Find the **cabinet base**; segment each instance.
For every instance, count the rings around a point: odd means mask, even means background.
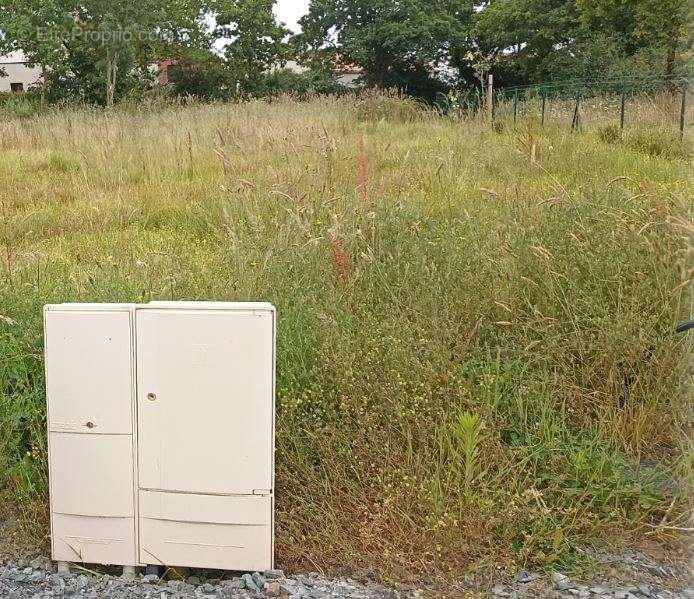
[[[134,566],[123,566],[123,570],[122,574],[123,578],[126,578],[131,579],[135,577],[136,573],[136,567]]]
[[[154,564],[147,564],[145,568],[145,575],[154,575],[158,577],[161,577],[162,571],[162,567],[158,565]]]

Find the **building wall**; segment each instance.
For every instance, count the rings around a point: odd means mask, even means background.
[[[295,73],[301,74],[309,70],[308,69],[294,60],[289,60],[282,64],[275,64],[270,68],[270,72],[273,72],[285,69]]]
[[[361,73],[335,73],[334,77],[337,82],[342,85],[349,88],[356,88],[363,87],[359,79],[362,75]]]
[[[157,77],[158,84],[163,86],[167,85],[170,81],[170,73],[169,68],[177,63],[177,61],[172,59],[165,59],[157,62],[157,63],[154,67],[154,72]]]
[[[41,72],[41,68],[37,66],[30,68],[21,60],[22,56],[11,55],[0,57],[0,67],[6,76],[0,76],[0,92],[7,92],[11,91],[11,83],[21,83],[24,91],[26,91],[32,86],[40,82]]]

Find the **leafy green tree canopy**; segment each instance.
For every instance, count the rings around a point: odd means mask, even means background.
[[[107,104],[112,104],[117,89],[125,91],[119,83],[134,80],[133,71],[139,67],[141,75],[145,72],[147,63],[163,53],[168,55],[171,46],[205,43],[204,18],[208,8],[203,0],[0,0],[0,29],[3,33],[1,50],[21,48],[32,62],[46,66],[53,81],[60,83],[70,82],[88,92],[95,83],[99,82]],[[86,92],[83,99],[96,100]]]
[[[345,61],[357,64],[364,69],[366,82],[384,87],[399,83],[398,79],[409,72],[420,75],[423,66],[445,58],[453,47],[465,36],[465,29],[473,10],[473,3],[462,0],[311,0],[308,14],[299,21],[303,31],[299,39],[303,49],[316,52],[327,49],[334,49]]]
[[[214,5],[217,23],[216,37],[229,40],[224,49],[228,67],[242,91],[251,91],[268,69],[283,62],[288,47],[285,41],[290,32],[281,24],[277,23],[272,10],[276,0],[217,0]]]
[[[490,0],[475,14],[473,30],[473,47],[492,60],[493,69],[504,83],[521,84],[563,79],[633,75],[673,77],[678,69],[677,58],[686,45],[686,3],[679,0]],[[465,55],[461,55],[458,67],[464,67]]]

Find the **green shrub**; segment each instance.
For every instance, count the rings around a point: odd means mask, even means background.
[[[48,169],[57,173],[68,173],[80,171],[80,163],[75,157],[60,151],[54,151],[49,154],[48,161]]]
[[[691,157],[692,151],[691,145],[688,141],[681,139],[679,133],[671,130],[660,128],[643,128],[640,127],[627,130],[624,140],[626,146],[650,156],[657,156],[672,159],[687,159]]]
[[[317,70],[313,69],[298,73],[289,69],[279,69],[264,75],[259,82],[257,88],[253,93],[258,96],[289,94],[301,98],[306,98],[312,95],[338,94],[345,93],[347,89],[336,81],[330,72],[323,70]]]
[[[609,125],[602,126],[598,128],[598,136],[600,140],[606,143],[612,143],[612,144],[620,142],[622,139],[622,131],[620,127],[614,124],[607,124]]]
[[[385,93],[377,91],[366,90],[360,94],[356,104],[356,115],[359,120],[373,122],[384,121],[398,123],[406,123],[418,121],[432,116],[433,112],[421,101],[411,98],[395,90],[391,90]]]
[[[0,93],[0,118],[29,118],[39,113],[41,109],[41,104],[40,95],[36,92],[29,92],[21,93]]]
[[[233,97],[235,93],[235,79],[222,58],[211,52],[198,52],[193,53],[168,67],[170,84],[175,94],[179,96],[190,96],[203,100],[227,100]]]

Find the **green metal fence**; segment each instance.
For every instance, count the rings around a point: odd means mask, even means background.
[[[690,99],[691,84],[687,79],[633,78],[578,80],[501,88],[493,91],[493,121],[499,123],[516,124],[529,120],[535,121],[541,126],[565,126],[575,131],[581,131],[587,126],[613,123],[623,129],[633,124],[677,128],[682,136],[692,123],[694,111]],[[486,102],[485,91],[474,88],[455,92],[438,98],[437,105],[443,112],[469,119],[483,119],[489,113],[483,109]]]

